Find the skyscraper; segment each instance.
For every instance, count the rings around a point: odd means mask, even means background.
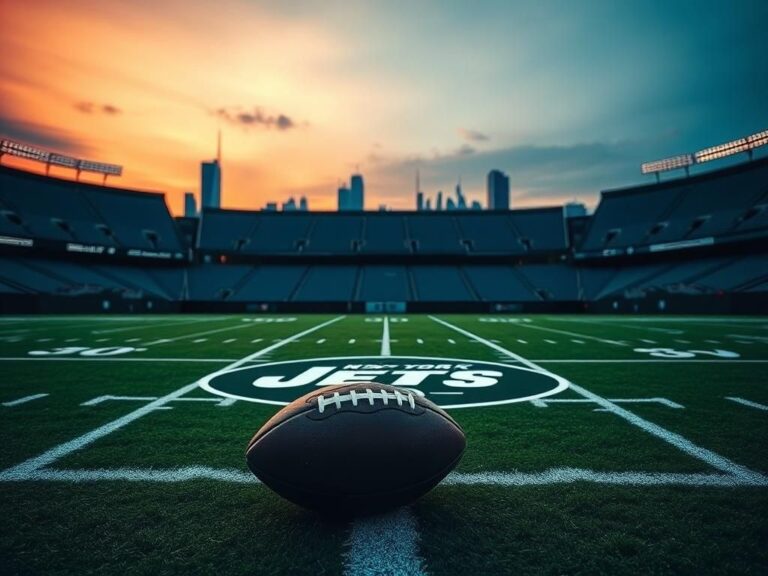
[[[297,210],[297,206],[294,198],[290,197],[287,201],[282,203],[282,211],[295,211]]]
[[[438,211],[442,211],[443,209],[443,195],[442,191],[438,191],[436,201],[435,210]]]
[[[456,203],[456,209],[461,210],[466,210],[467,208],[466,199],[463,195],[461,185],[461,179],[459,179],[456,186],[456,194],[457,198]]]
[[[423,211],[424,209],[424,197],[423,192],[419,191],[416,196],[416,207],[417,211]]]
[[[343,183],[338,189],[337,194],[337,211],[348,211],[352,209],[350,206],[351,202],[350,201],[351,192],[349,188]]]
[[[184,201],[184,213],[185,217],[197,217],[197,209],[195,197],[193,192],[185,192]]]
[[[221,170],[218,158],[209,162],[201,162],[201,195],[203,208],[220,208],[221,200]]]
[[[364,210],[364,182],[361,174],[354,174],[351,176],[350,187],[350,210]]]
[[[308,202],[306,197],[302,196],[300,199],[299,204],[299,210],[302,211],[308,211]]]
[[[489,210],[510,210],[509,177],[499,170],[494,169],[488,173],[487,182],[487,198],[488,196],[487,206]]]
[[[201,209],[207,207],[220,208],[221,202],[221,183],[222,179],[221,164],[221,133],[219,130],[217,142],[217,158],[211,161],[201,163]]]

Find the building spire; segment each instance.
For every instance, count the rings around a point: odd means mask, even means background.
[[[221,129],[218,130],[217,141],[217,154],[216,158],[218,163],[221,164]]]

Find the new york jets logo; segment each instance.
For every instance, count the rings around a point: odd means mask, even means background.
[[[212,393],[231,398],[267,404],[285,405],[319,387],[349,383],[374,382],[402,387],[427,398],[444,408],[453,408],[487,406],[527,401],[558,393],[568,388],[568,381],[553,374],[540,372],[523,367],[491,362],[461,359],[400,356],[381,357],[348,357],[322,358],[270,363],[244,367],[208,376],[200,380],[201,387]]]

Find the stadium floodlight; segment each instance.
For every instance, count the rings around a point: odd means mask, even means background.
[[[643,174],[657,173],[682,168],[686,169],[695,163],[694,157],[690,154],[686,154],[661,160],[644,163],[641,166],[641,170]]]
[[[49,158],[49,153],[39,148],[11,140],[3,139],[0,143],[0,156],[6,154],[16,157],[38,161],[47,163]]]
[[[695,157],[697,163],[710,161],[740,153],[747,152],[751,158],[753,149],[768,144],[768,131],[762,131],[755,134],[696,152]]]
[[[80,160],[77,166],[78,171],[83,171],[99,173],[106,175],[113,175],[120,176],[122,173],[122,166],[86,160]]]
[[[48,163],[53,165],[76,169],[78,165],[79,160],[73,157],[66,156],[54,153],[49,153]]]

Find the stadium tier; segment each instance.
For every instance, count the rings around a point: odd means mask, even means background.
[[[359,311],[397,304],[399,310],[552,311],[686,311],[697,302],[718,302],[719,308],[765,310],[768,297],[768,158],[697,176],[629,189],[604,192],[594,217],[577,219],[579,228],[572,228],[561,207],[515,210],[504,212],[260,212],[206,209],[199,218],[172,219],[161,195],[62,180],[4,167],[0,168],[0,299],[3,311],[77,310],[77,302],[88,303],[88,310],[305,310],[336,309]]]
[[[686,178],[645,186],[603,192],[600,203],[594,215],[585,242],[577,249],[582,255],[613,255],[642,250],[657,251],[747,239],[765,235],[768,228],[768,157],[728,168]]]
[[[400,255],[409,254],[432,255],[522,255],[566,252],[568,248],[565,221],[561,207],[517,210],[504,214],[490,212],[461,214],[441,212],[427,213],[404,213],[400,212],[347,214],[343,213],[260,212],[208,209],[202,215],[199,249],[205,251],[228,254],[306,255]]]

